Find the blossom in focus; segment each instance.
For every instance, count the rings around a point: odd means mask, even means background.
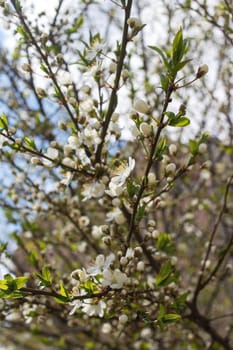
[[[129,157],[128,164],[128,166],[124,167],[119,167],[118,170],[119,174],[113,177],[112,178],[109,184],[109,190],[106,190],[106,193],[113,197],[115,196],[119,196],[122,192],[124,188],[123,187],[124,183],[125,185],[126,180],[130,175],[135,166],[135,161],[133,158]]]
[[[98,274],[102,274],[105,270],[109,269],[109,268],[111,264],[115,259],[115,256],[112,252],[110,255],[105,258],[104,255],[101,254],[96,257],[95,264],[91,267],[87,269],[87,272],[93,276]]]

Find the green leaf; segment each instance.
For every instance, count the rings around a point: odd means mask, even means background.
[[[48,68],[43,64],[41,64],[40,68],[44,73],[49,74]]]
[[[182,61],[175,65],[174,67],[176,72],[177,72],[183,68],[183,67],[187,65],[187,62],[188,64],[191,60],[192,62],[192,59],[189,59]]]
[[[165,309],[164,305],[160,304],[159,307],[159,311],[157,319],[159,327],[163,330],[165,325],[168,324],[176,322],[181,319],[181,315],[174,313],[166,313],[166,309]]]
[[[65,297],[69,297],[69,293],[68,292],[64,286],[62,282],[60,282],[60,291],[59,291],[61,295]]]
[[[204,132],[201,136],[199,140],[199,144],[202,143],[206,143],[208,141],[209,137],[209,133],[208,132]]]
[[[1,117],[0,118],[0,128],[3,129],[3,130],[8,128],[8,121],[7,117],[5,113],[2,113]]]
[[[182,58],[184,53],[184,49],[183,32],[181,27],[178,32],[177,32],[173,41],[172,50],[172,55],[173,63],[174,67]]]
[[[127,191],[130,198],[131,198],[136,194],[138,190],[138,186],[136,186],[133,182],[129,180],[128,182],[127,180]]]
[[[189,140],[189,149],[191,153],[191,154],[195,156],[198,152],[198,142],[194,140]]]
[[[155,157],[159,160],[162,160],[162,156],[164,151],[166,150],[167,146],[167,139],[165,135],[161,140],[158,145],[155,153]]]
[[[24,136],[24,141],[26,145],[29,149],[36,150],[36,146],[34,140],[33,140],[26,136],[25,138]]]
[[[33,266],[37,269],[39,269],[39,265],[38,254],[36,250],[32,250],[29,254],[28,258],[29,262]]]
[[[160,80],[163,91],[167,92],[166,91],[168,90],[169,84],[169,77],[166,75],[161,73],[160,76]]]
[[[168,111],[164,113],[167,117],[168,115],[169,120],[170,120],[176,119],[176,114],[174,112]]]
[[[8,244],[6,241],[5,243],[1,243],[0,246],[0,254],[4,253],[6,251]]]
[[[8,290],[8,285],[6,280],[0,280],[0,290]]]
[[[24,28],[25,27],[19,26],[17,27],[17,31],[21,36],[22,38],[27,39],[28,37],[28,35]]]
[[[170,71],[171,67],[167,58],[166,52],[163,52],[159,47],[155,46],[147,46],[158,53],[162,59],[163,62],[168,71]]]
[[[179,311],[185,307],[187,298],[189,293],[187,292],[186,292],[182,294],[176,298],[174,304],[172,305],[176,308],[175,309]]]
[[[173,323],[181,319],[181,315],[172,313],[168,314],[167,314],[163,316],[163,323],[167,324],[168,323]]]
[[[179,274],[178,272],[174,271],[174,267],[172,265],[170,261],[168,261],[164,263],[161,268],[158,275],[157,276],[155,281],[155,285],[158,287],[164,287],[168,285],[173,282],[175,282],[178,280]]]
[[[52,279],[50,271],[48,267],[46,266],[42,268],[42,272],[41,274],[37,273],[36,272],[36,276],[40,279],[41,286],[50,287],[52,286]]]
[[[190,124],[190,119],[186,117],[180,117],[179,119],[175,119],[171,120],[168,124],[169,126],[178,127],[184,127]]]
[[[71,299],[68,292],[64,286],[62,282],[60,282],[60,289],[59,291],[60,295],[55,298],[56,302],[61,303],[66,303],[70,301],[71,301]]]
[[[26,284],[28,280],[28,277],[24,276],[19,276],[21,277],[16,277],[15,280],[15,284],[16,282],[17,289],[19,289],[23,288]]]
[[[166,233],[160,233],[157,240],[156,245],[157,249],[161,251],[163,251],[169,254],[172,253],[174,253],[175,249],[175,247],[173,243],[171,241],[171,235]]]
[[[146,206],[147,205],[143,205],[139,207],[136,215],[136,221],[138,221],[138,222],[143,218]]]

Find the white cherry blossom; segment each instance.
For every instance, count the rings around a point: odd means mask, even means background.
[[[126,274],[122,272],[118,269],[116,269],[113,271],[109,269],[103,272],[103,277],[102,284],[106,286],[110,286],[113,289],[120,289],[126,284],[129,282],[129,279]]]

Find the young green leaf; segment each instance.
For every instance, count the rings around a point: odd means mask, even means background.
[[[169,126],[178,127],[184,127],[190,124],[190,119],[186,117],[179,117],[181,118],[176,118],[171,120],[168,124]]]

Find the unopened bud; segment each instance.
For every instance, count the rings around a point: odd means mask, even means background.
[[[43,44],[45,44],[47,42],[48,38],[48,37],[47,33],[42,33],[40,39]]]
[[[22,69],[26,72],[32,72],[32,69],[30,65],[26,63],[25,62],[22,66]]]
[[[204,154],[207,150],[207,145],[205,143],[201,143],[198,147],[198,152],[202,154]]]
[[[207,74],[209,69],[207,64],[205,64],[199,67],[197,72],[196,77],[198,79],[205,75],[206,74]]]
[[[129,75],[129,71],[126,69],[125,68],[122,72],[122,77],[123,81],[126,81],[128,79]]]
[[[150,108],[148,104],[144,101],[140,99],[139,99],[135,101],[134,105],[134,109],[138,112],[144,114],[148,114],[150,112]]]
[[[58,54],[56,57],[57,62],[59,65],[63,64],[64,60],[63,55],[62,54]]]
[[[177,146],[175,144],[171,144],[168,149],[169,149],[169,153],[172,157],[173,156],[177,153]]]
[[[134,29],[136,28],[140,28],[142,25],[142,23],[140,19],[133,17],[132,17],[127,20],[127,24],[128,24],[130,28]]]
[[[140,125],[139,129],[143,136],[147,137],[151,135],[152,130],[151,126],[147,123],[146,122],[142,122]]]
[[[34,165],[40,165],[41,163],[40,159],[37,157],[32,157],[31,159],[31,163]]]
[[[36,91],[38,95],[39,98],[42,98],[47,96],[47,95],[44,89],[41,88],[37,88]]]
[[[156,183],[156,175],[154,173],[150,172],[148,175],[148,182],[151,186],[152,185]]]
[[[167,174],[174,174],[176,170],[176,165],[174,163],[170,163],[166,166],[165,170]]]
[[[108,70],[110,74],[112,74],[116,72],[116,70],[117,66],[115,62],[111,62],[109,66],[109,69]]]

